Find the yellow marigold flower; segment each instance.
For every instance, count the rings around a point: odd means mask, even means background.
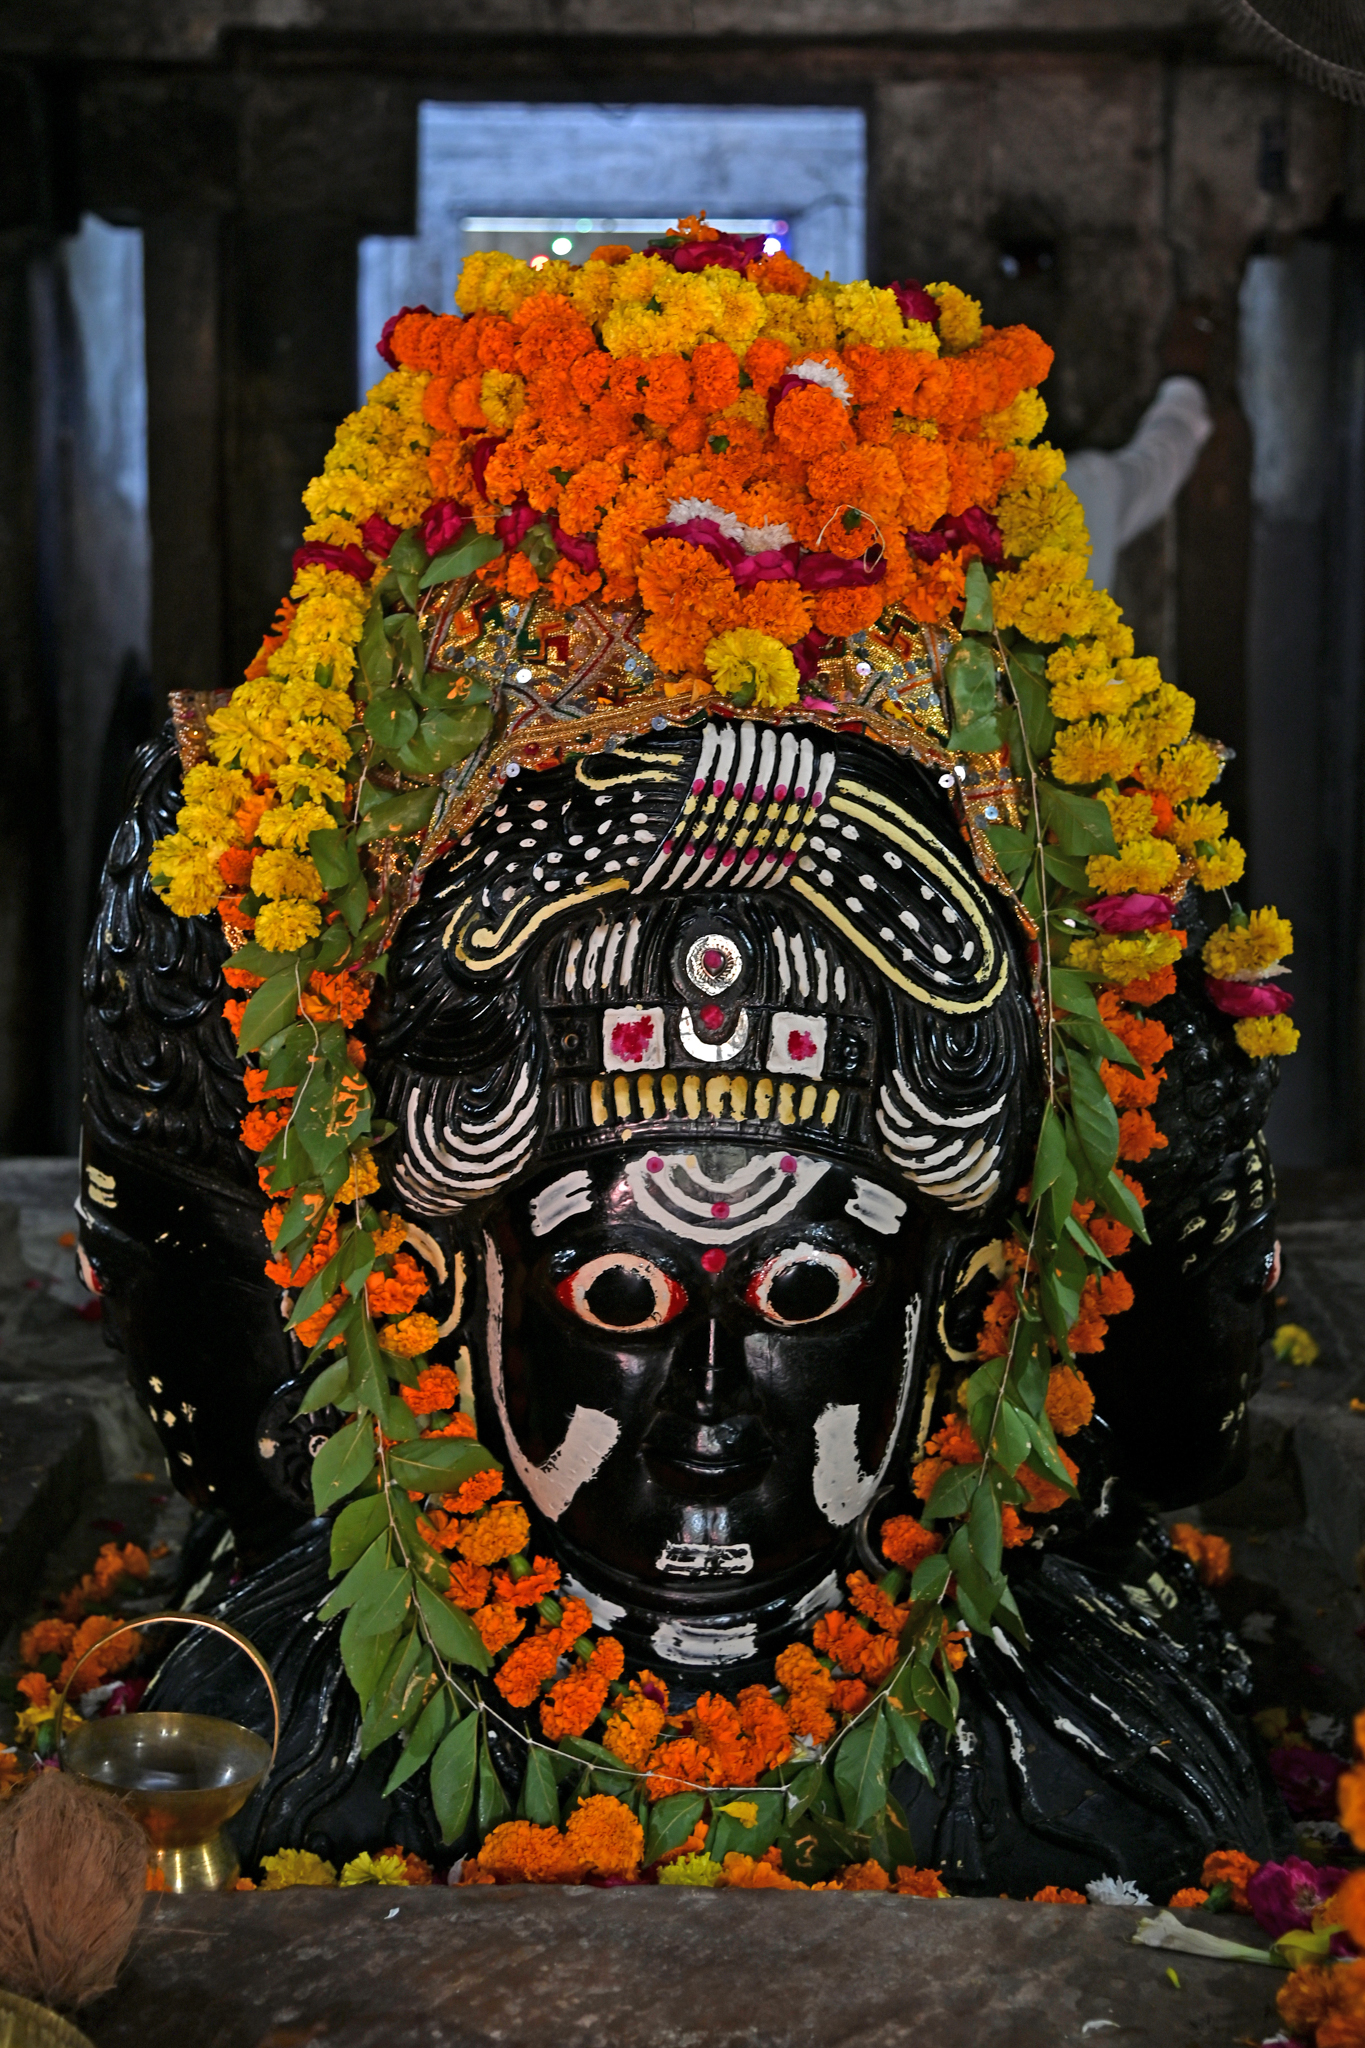
[[[435,1317],[422,1313],[413,1313],[383,1327],[378,1334],[378,1340],[381,1348],[395,1355],[410,1358],[425,1354],[438,1339],[440,1327]]]
[[[204,915],[213,910],[223,893],[223,884],[215,862],[208,852],[188,844],[176,845],[173,838],[159,842],[152,855],[149,867],[154,890],[174,914],[184,917]]]
[[[1177,875],[1180,863],[1179,851],[1169,841],[1144,836],[1127,841],[1118,856],[1096,855],[1087,860],[1087,877],[1092,887],[1102,894],[1122,894],[1127,893],[1164,894]]]
[[[1090,541],[1080,500],[1065,482],[1035,483],[1023,481],[1016,475],[1002,494],[995,512],[1007,554],[1020,558],[1046,547],[1077,555],[1090,553]]]
[[[1173,804],[1180,804],[1204,795],[1221,773],[1222,759],[1217,749],[1205,740],[1195,737],[1173,748],[1145,772],[1146,782],[1167,796]]]
[[[295,795],[301,795],[311,803],[332,802],[340,804],[344,801],[346,790],[345,780],[332,769],[287,761],[276,770],[274,779],[281,799],[286,806]]]
[[[984,437],[1004,446],[1026,444],[1035,440],[1047,423],[1048,408],[1036,389],[1029,388],[1019,393],[1007,409],[984,417],[980,426]]]
[[[1183,950],[1179,939],[1174,932],[1147,931],[1129,936],[1097,936],[1074,940],[1069,949],[1067,965],[1099,975],[1108,982],[1120,984],[1149,977],[1162,967],[1175,964]]]
[[[798,355],[814,351],[832,351],[838,346],[833,305],[829,297],[812,290],[803,301],[786,294],[764,294],[764,322],[761,332],[764,338],[783,340]]]
[[[993,608],[997,627],[1016,626],[1030,639],[1045,645],[1068,636],[1078,639],[1106,631],[1118,618],[1118,607],[1106,591],[1096,591],[1086,575],[1087,559],[1084,554],[1049,547],[1038,550],[1015,571],[999,575],[993,585]]]
[[[249,686],[242,686],[225,707],[209,714],[210,750],[215,761],[225,766],[238,765],[250,777],[270,774],[283,758],[283,735],[287,721],[275,706],[257,705]]]
[[[321,930],[321,915],[316,903],[286,898],[264,904],[256,916],[254,937],[268,951],[285,952],[297,950]]]
[[[1049,694],[1049,703],[1054,716],[1064,724],[1099,715],[1122,716],[1130,707],[1138,693],[1113,674],[1107,662],[1103,668],[1080,672],[1054,685]]]
[[[703,1852],[698,1852],[679,1857],[661,1867],[658,1873],[658,1883],[666,1885],[715,1888],[723,1874],[723,1867]]]
[[[1121,847],[1130,840],[1154,836],[1156,819],[1155,808],[1149,796],[1143,790],[1125,794],[1113,789],[1103,789],[1096,793],[1108,811],[1115,840]]]
[[[1214,843],[1227,831],[1228,815],[1222,804],[1195,803],[1189,804],[1176,814],[1171,836],[1183,853],[1192,854],[1198,842]]]
[[[332,828],[337,823],[331,812],[317,802],[306,802],[297,806],[275,805],[263,813],[257,828],[257,838],[265,846],[286,846],[297,850],[306,848],[309,836],[314,831]]]
[[[1143,759],[1154,760],[1157,755],[1184,740],[1190,732],[1195,707],[1193,697],[1164,682],[1138,700],[1127,720],[1130,730],[1141,740]]]
[[[534,274],[526,262],[502,251],[480,250],[466,255],[455,291],[455,302],[463,314],[470,315],[478,310],[512,315],[523,300],[532,295]]]
[[[362,1853],[343,1866],[339,1882],[342,1887],[370,1884],[383,1885],[405,1885],[409,1883],[404,1859],[392,1853],[373,1856],[367,1852]]]
[[[1320,1346],[1304,1327],[1291,1323],[1283,1323],[1275,1329],[1272,1338],[1272,1347],[1278,1358],[1297,1367],[1308,1367],[1314,1364],[1320,1355]]]
[[[316,902],[325,897],[326,891],[314,862],[310,859],[285,850],[277,850],[258,854],[252,868],[251,886],[254,893],[265,898],[294,897]]]
[[[612,303],[612,286],[613,266],[589,260],[581,269],[573,273],[568,289],[568,296],[578,312],[594,327],[599,327]]]
[[[834,295],[833,312],[840,346],[858,342],[885,349],[903,345],[906,325],[894,295],[890,290],[876,287],[865,281],[840,285]]]
[[[718,303],[709,331],[715,339],[726,342],[740,355],[760,333],[764,319],[763,298],[757,287],[736,272],[716,269],[706,273]]]
[[[230,815],[253,793],[250,777],[238,771],[220,767],[206,761],[194,765],[184,776],[183,793],[186,804],[201,804]]]
[[[1131,774],[1142,758],[1142,748],[1122,718],[1094,719],[1059,729],[1055,739],[1051,760],[1052,773],[1058,780],[1072,784],[1094,783],[1109,775],[1118,781]]]
[[[480,387],[480,405],[491,427],[498,432],[507,433],[524,408],[526,403],[526,387],[523,379],[514,373],[489,369],[483,376]]]
[[[1230,837],[1223,842],[1213,842],[1212,851],[1206,854],[1196,853],[1194,861],[1196,879],[1200,886],[1208,890],[1225,888],[1240,880],[1245,870],[1246,859],[1244,847],[1235,839]]]
[[[56,1710],[56,1695],[47,1707],[29,1706],[16,1715],[15,1736],[18,1744],[25,1747],[33,1747],[42,1728],[53,1722]],[[69,1734],[83,1725],[81,1714],[68,1704],[63,1710],[62,1734]]]
[[[285,1849],[276,1854],[262,1858],[261,1868],[265,1874],[259,1888],[263,1890],[275,1890],[297,1886],[336,1886],[337,1876],[335,1866],[309,1851]]]
[[[1280,916],[1273,906],[1254,909],[1245,925],[1224,924],[1209,936],[1202,950],[1203,964],[1210,975],[1222,980],[1245,979],[1260,975],[1293,952],[1293,933],[1290,921]]]
[[[1298,1048],[1300,1034],[1285,1013],[1270,1017],[1255,1017],[1239,1019],[1234,1028],[1234,1034],[1241,1049],[1253,1058],[1290,1055]]]
[[[800,675],[790,649],[775,639],[748,628],[737,628],[712,640],[705,651],[705,662],[717,690],[727,696],[741,696],[745,702],[762,707],[780,708],[796,702],[800,693]]]
[[[285,740],[291,759],[300,760],[307,753],[317,761],[333,767],[345,767],[351,752],[346,728],[354,719],[354,710],[347,692],[317,692],[318,696],[330,698],[323,715],[299,717],[287,702],[295,687],[291,685],[281,696],[282,707],[291,711],[292,721],[286,731]],[[330,716],[334,711],[340,714],[339,720]]]
[[[1134,645],[1131,630],[1123,624],[1116,610],[1114,618],[1103,623],[1093,637],[1081,637],[1074,647],[1056,647],[1048,657],[1046,672],[1050,682],[1058,683],[1096,672],[1108,675],[1120,661],[1132,656]],[[1153,685],[1143,684],[1144,689]]]
[[[1064,452],[1045,442],[1036,447],[1021,449],[1016,452],[1015,466],[1009,481],[1009,490],[1044,489],[1063,482],[1066,460]]]
[[[957,353],[970,347],[980,340],[982,327],[980,303],[949,283],[932,283],[925,288],[939,305],[939,335],[942,348],[948,353]]]
[[[352,1155],[351,1171],[335,1197],[336,1205],[341,1206],[376,1191],[379,1185],[379,1174],[369,1147],[362,1147]]]

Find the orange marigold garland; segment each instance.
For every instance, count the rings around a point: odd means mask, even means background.
[[[257,1156],[273,1280],[291,1296],[290,1326],[311,1355],[305,1410],[342,1399],[351,1415],[313,1465],[317,1509],[337,1509],[332,1564],[344,1576],[324,1614],[345,1612],[380,1572],[402,1573],[406,1600],[388,1660],[404,1681],[407,1770],[430,1756],[437,1813],[449,1839],[501,1801],[468,1672],[487,1673],[508,1709],[533,1712],[552,1757],[574,1743],[629,1782],[619,1799],[587,1800],[560,1831],[547,1808],[491,1828],[468,1877],[620,1875],[676,1851],[711,1812],[704,1863],[772,1877],[764,1806],[718,1798],[738,1785],[762,1794],[797,1755],[841,1739],[876,1742],[928,1774],[920,1736],[926,1715],[950,1728],[968,1632],[1020,1626],[1001,1561],[1072,1495],[1079,1468],[1058,1441],[1084,1435],[1094,1401],[1076,1357],[1096,1351],[1132,1293],[1114,1265],[1141,1226],[1142,1189],[1119,1163],[1140,1164],[1165,1144],[1153,1113],[1169,1038],[1143,1011],[1173,989],[1181,892],[1236,881],[1243,859],[1209,793],[1222,755],[1192,732],[1192,704],[1134,650],[1112,600],[1086,581],[1084,518],[1041,431],[1050,350],[1026,328],[993,329],[955,287],[839,285],[689,220],[647,254],[604,248],[580,268],[476,252],[461,272],[458,316],[405,308],[380,345],[391,371],[347,420],[305,500],[310,517],[290,593],[230,704],[210,716],[209,758],[188,770],[177,829],[153,851],[153,883],[179,915],[219,914],[233,947],[223,1011],[247,1064],[243,1140]],[[425,671],[419,591],[462,578],[475,608],[509,597],[638,602],[664,715],[682,721],[698,706],[798,717],[822,650],[870,626],[889,607],[959,634],[945,674],[952,747],[996,756],[1022,792],[1022,828],[992,827],[993,850],[1038,938],[1050,1084],[1033,1178],[1003,1255],[972,1372],[914,1468],[920,1511],[886,1523],[882,1578],[852,1577],[849,1600],[777,1659],[776,1685],[673,1713],[658,1681],[625,1676],[619,1646],[560,1592],[554,1561],[526,1558],[529,1521],[477,1439],[457,1373],[428,1359],[440,1331],[405,1219],[376,1209],[378,1126],[359,1034],[443,776],[479,755],[501,711],[485,683]],[[1235,910],[1203,954],[1209,989],[1249,1057],[1293,1049],[1276,976],[1292,942],[1282,919]],[[381,1673],[350,1660],[367,1702]],[[1057,793],[1039,830],[1039,791]]]

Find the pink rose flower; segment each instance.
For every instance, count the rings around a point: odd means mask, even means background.
[[[805,555],[798,568],[797,579],[804,590],[813,591],[838,588],[863,587],[879,583],[886,577],[886,564],[884,556],[869,567],[864,557],[847,560],[831,553],[817,552]]]
[[[386,559],[403,530],[378,513],[374,513],[367,519],[362,528],[361,536],[363,545],[368,552],[381,559]]]
[[[1247,1901],[1260,1928],[1275,1940],[1290,1931],[1309,1931],[1315,1910],[1344,1883],[1347,1872],[1343,1869],[1315,1865],[1292,1855],[1280,1863],[1264,1863],[1248,1882]],[[1272,1757],[1278,1754],[1305,1754],[1301,1752],[1271,1751]]]
[[[434,557],[456,541],[470,516],[469,509],[448,498],[432,502],[424,512],[420,521],[423,543],[429,556]]]
[[[476,488],[486,502],[488,496],[484,481],[486,470],[493,453],[506,436],[492,435],[481,438],[470,447],[470,463]]]
[[[1004,560],[1003,539],[997,523],[981,507],[972,506],[959,515],[944,515],[927,533],[906,533],[906,546],[923,561],[933,562],[946,552],[975,547],[986,566],[1000,567]]]
[[[1342,1760],[1327,1752],[1301,1747],[1280,1746],[1269,1750],[1267,1758],[1272,1774],[1289,1810],[1296,1818],[1335,1819],[1337,1808],[1336,1788],[1338,1779],[1346,1767]]]
[[[342,547],[313,541],[301,547],[293,554],[292,567],[295,578],[305,566],[319,566],[349,574],[367,584],[374,573],[374,565],[360,549],[352,545]]]
[[[1173,915],[1173,904],[1163,895],[1132,893],[1105,898],[1085,906],[1086,913],[1101,931],[1124,934],[1147,930],[1169,923]]]
[[[916,279],[907,279],[899,282],[893,281],[889,287],[895,297],[903,318],[928,324],[937,329],[940,313],[938,304]]]
[[[1216,1008],[1225,1014],[1235,1017],[1274,1016],[1292,1009],[1294,998],[1289,991],[1273,983],[1242,983],[1205,976],[1206,992]]]
[[[549,521],[552,541],[559,553],[584,572],[594,572],[600,568],[597,544],[591,536],[569,534],[560,525],[557,518],[552,515]]]
[[[764,236],[742,237],[720,232],[714,239],[685,242],[667,242],[651,245],[647,253],[658,256],[677,270],[691,272],[710,267],[721,267],[740,271],[763,257]]]
[[[516,548],[532,527],[544,520],[544,514],[523,501],[514,506],[495,521],[494,531],[504,542],[509,553]]]
[[[809,682],[817,673],[819,661],[830,644],[833,637],[816,628],[812,629],[791,648],[802,682]]]

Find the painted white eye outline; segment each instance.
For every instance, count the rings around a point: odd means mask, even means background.
[[[745,1292],[746,1303],[769,1321],[782,1327],[804,1327],[827,1319],[847,1306],[868,1284],[865,1275],[842,1254],[807,1244],[800,1244],[783,1249],[769,1258],[750,1280]],[[787,1319],[770,1305],[771,1289],[775,1282],[800,1265],[817,1265],[834,1274],[838,1284],[835,1299],[825,1308],[810,1316]]]
[[[563,1307],[590,1326],[619,1335],[636,1334],[660,1328],[675,1318],[687,1304],[687,1291],[653,1262],[642,1255],[618,1251],[600,1255],[573,1271],[556,1285],[554,1294]],[[587,1296],[595,1283],[605,1272],[620,1269],[646,1278],[653,1292],[653,1307],[649,1315],[636,1323],[624,1324],[608,1322],[597,1316],[588,1305]]]

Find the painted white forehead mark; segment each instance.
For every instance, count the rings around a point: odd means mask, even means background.
[[[639,1213],[674,1236],[706,1245],[730,1245],[789,1216],[829,1170],[829,1163],[799,1156],[764,1153],[750,1159],[733,1175],[719,1180],[702,1172],[694,1155],[652,1153],[627,1165],[626,1177]]]
[[[896,1236],[907,1208],[906,1202],[877,1184],[855,1176],[854,1181],[855,1196],[845,1205],[845,1214],[883,1235]]]
[[[561,1177],[532,1199],[530,1206],[533,1233],[538,1237],[549,1233],[571,1216],[589,1212],[593,1206],[589,1173],[584,1169],[576,1169]]]

